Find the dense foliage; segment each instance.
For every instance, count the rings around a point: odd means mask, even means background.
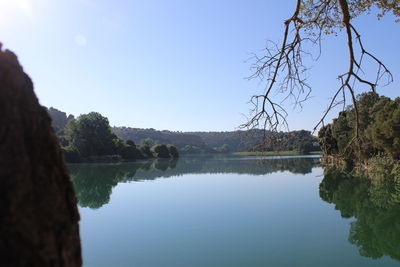
[[[320,145],[325,155],[339,158],[351,166],[364,163],[374,157],[381,156],[389,156],[398,161],[400,154],[400,98],[393,100],[376,94],[371,92],[363,94],[358,97],[357,102],[359,121],[359,137],[355,138],[356,117],[354,107],[350,106],[340,113],[338,117],[331,123],[321,128],[318,134]]]
[[[107,118],[96,112],[92,112],[80,116],[76,119],[70,119],[63,129],[58,132],[64,134],[59,138],[64,140],[63,146],[64,157],[67,162],[79,162],[83,160],[90,161],[118,161],[122,159],[128,160],[141,159],[153,157],[164,157],[162,158],[172,157],[177,158],[179,154],[176,148],[170,144],[168,149],[166,145],[155,145],[152,150],[146,143],[137,148],[136,144],[131,140],[124,141],[113,133]]]
[[[174,145],[168,144],[167,147],[169,153],[173,158],[177,158],[179,157],[179,153],[177,149]]]
[[[312,151],[318,151],[319,149],[318,141],[316,137],[312,135],[310,131],[300,130],[302,131],[280,132],[276,133],[270,132],[265,136],[265,141],[253,147],[250,151],[298,151],[302,153],[308,153]]]
[[[177,157],[180,153],[184,154],[225,153],[248,151],[258,151],[295,150],[301,152],[305,152],[318,150],[317,142],[310,132],[306,131],[295,131],[287,133],[282,132],[277,134],[259,129],[255,129],[244,131],[202,132],[185,132],[149,129],[142,129],[126,127],[110,127],[107,119],[103,117],[98,113],[93,112],[82,116],[75,120],[71,114],[68,118],[65,113],[50,107],[49,113],[52,118],[54,128],[55,128],[60,140],[69,161],[79,161],[79,155],[86,157],[115,154],[127,159],[154,157],[153,152],[151,148],[159,144],[171,144],[171,146],[167,146],[170,156]],[[93,138],[94,134],[99,136],[95,141]],[[266,141],[261,146],[264,136]]]
[[[229,147],[229,152],[235,152],[248,151],[252,147],[262,141],[264,132],[263,130],[255,129],[247,131],[234,131],[212,132],[192,132],[192,134],[196,135],[202,138],[207,145],[217,151],[221,151],[223,146],[226,145]]]
[[[104,117],[100,114],[92,111],[91,113],[82,115],[75,120],[69,121],[65,128],[65,137],[72,149],[76,149],[82,157],[96,156],[100,156],[114,154],[118,154],[117,152],[122,149],[124,145],[122,141],[117,138],[115,134],[112,133],[108,119]]]
[[[162,144],[157,144],[152,147],[151,150],[156,157],[162,158],[166,158],[170,157],[169,151],[166,145]]]
[[[177,132],[164,130],[160,131],[151,128],[149,129],[143,129],[127,127],[114,127],[113,132],[119,137],[125,140],[131,139],[138,144],[146,143],[151,147],[157,144],[173,144],[180,150],[187,145],[200,147],[203,148],[207,147],[206,143],[199,136],[189,133]]]

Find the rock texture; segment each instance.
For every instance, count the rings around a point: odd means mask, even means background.
[[[34,93],[31,79],[25,74],[14,53],[7,51],[0,51],[0,253],[0,266],[27,266],[31,267],[62,266],[82,266],[79,232],[77,203],[65,164],[56,137],[52,131],[50,118],[45,108],[40,105]]]

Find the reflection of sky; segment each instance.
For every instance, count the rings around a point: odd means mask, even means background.
[[[314,168],[312,173],[304,175],[297,175],[286,171],[262,176],[227,174],[187,174],[169,179],[126,183],[121,183],[114,188],[110,203],[97,210],[81,208],[81,230],[85,266],[257,266],[395,266],[394,262],[385,258],[375,261],[359,256],[357,248],[348,243],[349,220],[343,220],[333,207],[319,199],[318,186],[322,178],[322,168]]]

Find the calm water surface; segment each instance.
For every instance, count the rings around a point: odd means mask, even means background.
[[[159,160],[117,164],[82,164],[69,166],[80,206],[81,221],[80,227],[85,267],[154,266],[308,266],[400,266],[400,187],[384,185],[371,187],[366,182],[333,172],[325,172],[318,164],[318,157],[257,158],[253,157],[203,158],[198,157],[175,160]]]

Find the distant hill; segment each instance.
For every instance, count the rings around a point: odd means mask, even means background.
[[[318,150],[316,139],[309,131],[299,131],[272,133],[273,132],[256,129],[245,131],[226,131],[218,132],[214,131],[208,132],[204,131],[190,132],[171,131],[165,130],[160,131],[152,128],[146,129],[127,127],[113,127],[112,130],[118,137],[124,140],[131,140],[138,144],[149,142],[155,144],[171,144],[177,147],[180,152],[187,153],[222,153],[246,151],[258,151],[265,150],[269,151],[282,150],[297,150],[301,151]],[[62,137],[64,127],[69,120],[74,119],[73,115],[66,116],[66,113],[51,107],[48,111],[52,119],[52,125],[58,135]]]
[[[207,146],[203,139],[199,136],[190,133],[176,132],[166,130],[160,131],[151,128],[149,129],[145,129],[125,127],[113,127],[112,129],[115,134],[119,137],[125,140],[131,139],[137,144],[142,143],[145,139],[150,138],[156,143],[160,143],[171,144],[175,145],[178,149],[182,149],[187,145],[193,146],[205,149]]]
[[[204,152],[216,152],[225,145],[229,145],[229,152],[246,151],[261,142],[263,137],[263,130],[241,131],[207,132],[175,132],[166,130],[160,131],[151,128],[149,129],[145,129],[125,127],[113,127],[113,132],[119,137],[125,140],[131,139],[138,144],[142,143],[146,138],[150,138],[156,143],[169,143],[174,145],[181,150],[188,146],[200,148]]]
[[[259,143],[251,148],[249,149],[252,151],[298,151],[303,153],[307,153],[312,151],[316,151],[320,150],[317,137],[313,136],[310,131],[302,130],[297,131],[283,132],[269,132],[264,141]]]
[[[258,144],[263,140],[264,132],[263,130],[258,130],[254,130],[244,131],[234,131],[212,132],[189,132],[191,134],[201,137],[208,146],[213,148],[217,148],[222,146],[226,143],[230,148],[231,152],[247,151],[254,146]]]

